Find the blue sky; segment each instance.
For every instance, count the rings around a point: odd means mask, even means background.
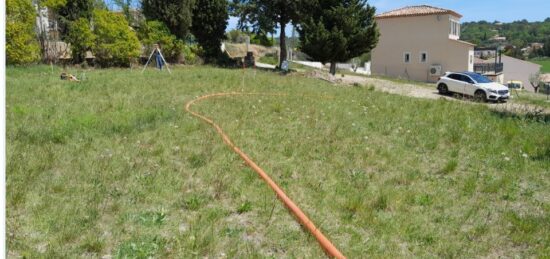
[[[430,5],[453,10],[463,15],[462,22],[485,20],[491,22],[497,20],[503,22],[510,22],[525,19],[529,21],[540,21],[544,20],[550,16],[550,0],[422,0],[368,0],[369,4],[377,7],[377,14],[406,6],[415,5]],[[237,24],[237,17],[230,17],[227,30],[235,29]],[[110,8],[116,8],[113,3],[113,0],[104,0]],[[137,5],[141,0],[132,0]]]
[[[395,0],[369,0],[368,3],[376,7],[378,13],[389,11],[406,6],[415,5],[430,5],[453,10],[463,15],[462,22],[485,20],[491,22],[497,20],[503,22],[510,22],[525,19],[529,21],[542,21],[550,16],[550,0],[483,0],[403,0],[399,1]],[[231,16],[227,30],[235,29],[237,23],[237,19]],[[289,35],[291,30],[287,30]]]

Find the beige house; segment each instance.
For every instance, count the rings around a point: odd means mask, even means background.
[[[371,63],[372,74],[403,78],[419,81],[434,82],[447,71],[474,71],[474,44],[460,40],[460,21],[461,15],[451,10],[424,5],[406,7],[377,15],[376,20],[380,33],[378,45],[372,50]]]

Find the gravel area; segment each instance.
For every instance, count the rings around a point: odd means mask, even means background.
[[[444,95],[440,95],[436,89],[434,83],[432,88],[429,84],[424,85],[405,83],[399,83],[389,80],[362,76],[350,75],[339,75],[333,76],[323,71],[312,71],[308,76],[317,78],[334,83],[342,85],[352,85],[373,86],[376,90],[389,93],[418,98],[431,99],[444,99],[463,102],[463,103],[473,105],[479,105],[480,103],[475,102],[470,99],[463,99],[464,97],[460,95],[450,96]],[[507,112],[521,114],[550,114],[550,110],[539,106],[528,104],[521,104],[511,101],[506,103],[495,103],[489,102],[483,104],[493,109],[502,112]]]

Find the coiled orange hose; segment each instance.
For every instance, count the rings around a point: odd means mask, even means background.
[[[336,258],[345,258],[345,256],[334,246],[302,211],[285,193],[271,178],[270,176],[242,151],[237,147],[225,133],[220,126],[215,123],[212,119],[193,111],[189,108],[195,103],[208,98],[215,97],[241,95],[258,95],[281,96],[285,96],[288,94],[274,93],[249,93],[229,92],[227,93],[215,93],[201,96],[188,102],[185,106],[185,110],[194,116],[199,118],[213,126],[220,135],[225,143],[244,160],[246,164],[256,171],[261,178],[269,185],[279,198],[301,224],[316,238],[323,249],[329,256]]]

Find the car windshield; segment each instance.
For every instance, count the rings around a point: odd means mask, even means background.
[[[491,83],[492,81],[486,77],[482,75],[474,73],[469,73],[468,76],[469,76],[475,81],[478,83]]]

